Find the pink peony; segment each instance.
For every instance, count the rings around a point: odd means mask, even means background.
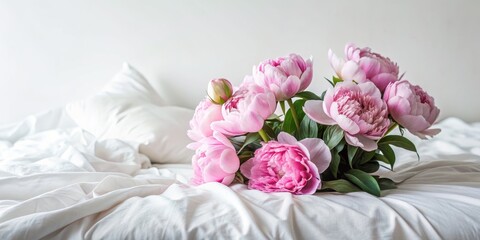
[[[425,139],[428,136],[433,136],[439,133],[441,129],[428,129],[434,123],[438,116],[440,111],[435,105],[434,99],[418,86],[413,85],[406,80],[402,80],[391,84],[387,87],[383,97],[387,103],[390,113],[394,120],[414,134],[421,138]]]
[[[196,108],[194,115],[191,121],[190,120],[190,125],[191,129],[187,131],[187,135],[194,141],[198,141],[206,137],[212,136],[213,132],[211,128],[211,123],[216,121],[223,120],[221,105],[214,104],[209,100],[206,99],[200,102]]]
[[[345,51],[346,59],[339,59],[330,49],[328,54],[330,63],[334,69],[339,78],[345,81],[353,81],[360,83],[371,81],[383,92],[389,83],[399,80],[399,69],[397,64],[377,53],[371,52],[370,48],[365,48],[361,49],[352,44],[346,44]]]
[[[278,136],[278,141],[271,141],[262,144],[264,145],[255,151],[254,157],[246,161],[240,168],[242,174],[249,178],[248,187],[266,192],[289,192],[295,194],[314,194],[321,185],[320,174],[328,168],[331,160],[331,155],[328,148],[321,139],[313,138],[304,139],[298,142],[294,137],[282,131]]]
[[[274,94],[253,83],[252,80],[247,77],[245,81],[229,100],[224,103],[222,107],[222,113],[224,120],[219,121],[212,123],[212,129],[229,136],[236,136],[251,132],[258,132],[263,127],[265,119],[266,119],[273,114],[276,108],[276,103]]]
[[[254,67],[253,72],[253,76],[256,83],[261,86],[274,92],[277,101],[281,101],[289,99],[297,93],[306,89],[310,84],[312,80],[312,62],[311,58],[306,61],[300,56],[296,54],[291,54],[288,56],[275,59],[266,60],[260,63],[258,67]]]
[[[195,154],[192,158],[193,173],[192,184],[199,185],[208,182],[217,182],[228,185],[234,180],[236,171],[239,169],[240,162],[235,150],[235,149],[231,143],[226,137],[216,131],[211,137],[204,138],[197,142],[190,144],[188,147],[196,150]]]
[[[334,88],[328,89],[323,100],[310,100],[305,103],[304,108],[305,113],[313,120],[321,124],[328,125],[338,124],[344,130],[346,142],[351,145],[360,147],[368,152],[377,149],[376,140],[380,139],[386,132],[390,124],[388,117],[388,111],[386,103],[382,100],[380,92],[373,83],[369,82],[357,84],[350,82],[343,82],[337,84]]]

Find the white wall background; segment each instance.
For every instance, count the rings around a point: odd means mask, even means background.
[[[420,85],[435,97],[442,111],[441,118],[456,116],[469,121],[480,121],[480,2],[463,0],[388,1],[382,0],[344,1],[223,1],[219,0],[201,1],[153,1],[85,0],[71,1],[55,0],[31,1],[0,0],[0,123],[14,122],[28,115],[53,108],[97,92],[119,69],[123,61],[129,62],[143,72],[155,85],[156,89],[168,99],[178,105],[194,107],[205,93],[204,87],[209,80],[216,77],[225,77],[236,83],[240,82],[245,74],[249,74],[253,65],[266,58],[272,58],[295,52],[307,57],[314,56],[314,82],[310,90],[319,91],[326,87],[323,77],[333,75],[326,57],[329,47],[342,56],[345,42],[354,42],[361,46],[368,46],[396,61],[407,79]]]

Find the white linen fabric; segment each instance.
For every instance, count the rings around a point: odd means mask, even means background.
[[[247,189],[245,185],[237,184],[230,187],[215,183],[193,186],[187,184],[192,171],[189,164],[159,164],[151,166],[147,158],[125,142],[115,139],[100,140],[75,125],[67,118],[49,123],[52,118],[65,115],[60,110],[34,117],[15,126],[0,128],[0,239],[477,239],[480,233],[480,124],[468,124],[453,118],[444,121],[437,126],[442,128],[442,133],[430,141],[422,141],[417,144],[421,157],[419,162],[413,153],[397,151],[397,168],[386,175],[400,182],[397,189],[382,192],[382,197],[378,198],[362,192],[343,194],[325,192],[307,196],[298,196],[287,193],[266,193]]]
[[[189,127],[189,121],[193,115],[193,110],[174,106],[164,106],[163,101],[143,75],[132,67],[125,63],[122,69],[105,87],[100,93],[86,99],[68,104],[66,107],[68,115],[81,127],[100,139],[120,139],[137,145],[140,152],[149,157],[152,162],[159,163],[190,163],[193,152],[183,147],[191,141],[185,133]]]

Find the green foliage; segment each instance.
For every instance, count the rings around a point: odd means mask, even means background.
[[[369,151],[371,152],[362,151],[362,154],[359,160],[359,164],[364,164],[372,160],[373,156],[374,157],[376,153],[376,151]]]
[[[376,196],[380,197],[380,189],[379,185],[377,181],[374,177],[367,173],[361,170],[357,169],[350,169],[345,175],[348,180],[357,186],[364,191]]]
[[[295,136],[296,128],[295,122],[293,118],[292,111],[291,109],[288,109],[285,115],[285,116],[282,129],[283,131]],[[296,110],[297,116],[301,122],[305,115],[305,113],[303,110],[303,106],[306,100],[302,99],[298,99],[300,100],[296,100],[293,104]]]
[[[304,103],[309,100],[322,100],[325,92],[320,96],[308,91],[297,93],[297,98],[293,103],[294,108],[300,124],[298,130],[293,118],[292,107],[286,111],[284,116],[274,116],[266,120],[263,130],[270,139],[277,139],[278,134],[283,131],[295,136],[299,140],[307,138],[321,138],[329,148],[332,156],[330,164],[327,170],[321,174],[322,184],[321,191],[335,191],[341,193],[345,193],[359,191],[364,191],[375,196],[380,196],[382,190],[397,188],[395,182],[387,178],[381,178],[373,174],[381,167],[388,167],[392,170],[396,160],[395,153],[392,147],[393,146],[416,152],[416,148],[412,142],[403,136],[395,135],[389,135],[384,137],[377,142],[379,149],[372,151],[366,151],[359,147],[349,145],[344,138],[344,131],[337,125],[326,125],[318,124],[307,116],[303,110]],[[231,140],[238,152],[241,163],[253,157],[255,150],[262,146],[258,143],[262,140],[258,133],[248,133],[242,137]],[[342,81],[337,78],[333,78],[332,85]],[[236,178],[248,181],[243,175],[237,175]]]
[[[322,182],[322,188],[320,189],[325,190],[329,189],[342,193],[347,193],[351,192],[360,191],[360,189],[356,186],[348,181],[344,179],[337,179],[339,180],[327,181]]]
[[[417,150],[415,146],[410,140],[403,136],[395,135],[390,135],[383,137],[378,143],[379,147],[383,145],[392,145],[411,151],[416,152],[418,159],[419,157]]]
[[[332,149],[331,151],[332,157],[329,167],[330,170],[332,174],[335,179],[338,177],[338,170],[341,159],[339,154],[337,150],[336,149]]]
[[[396,160],[395,154],[393,150],[390,145],[386,144],[381,144],[379,145],[379,149],[383,154],[383,159],[378,159],[388,164],[390,164],[391,168],[390,168],[392,171]]]
[[[338,78],[335,76],[333,76],[332,79],[334,85],[335,85],[340,82],[343,82],[343,80],[339,78]]]
[[[379,169],[380,165],[378,162],[379,161],[371,161],[359,166],[358,169],[359,169],[363,171],[369,173],[373,173],[377,171]]]
[[[304,92],[300,92],[295,95],[295,97],[301,98],[307,100],[321,100],[323,99],[319,97],[319,96],[312,92],[308,91],[302,91]]]
[[[337,146],[343,138],[344,134],[343,130],[337,125],[327,126],[323,134],[323,139],[325,143],[329,148],[330,149],[332,149]]]
[[[379,185],[381,190],[384,190],[393,189],[397,188],[395,182],[390,179],[386,178],[378,178],[377,181]]]
[[[318,132],[318,124],[312,120],[308,117],[304,117],[301,122],[300,125],[300,129],[296,132],[298,132],[297,137],[298,135],[297,139],[300,140],[306,138],[317,138]]]
[[[260,135],[257,133],[248,133],[245,138],[245,140],[242,146],[241,147],[238,151],[238,153],[241,153],[244,148],[250,144],[255,142],[259,140],[260,140]]]
[[[348,161],[351,168],[353,168],[353,161],[356,153],[358,149],[358,147],[353,147],[355,146],[348,145],[347,147],[348,157]]]

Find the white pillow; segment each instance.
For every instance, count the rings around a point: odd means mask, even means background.
[[[163,106],[163,101],[144,77],[137,70],[125,63],[121,71],[105,86],[104,91],[80,101],[67,104],[66,109],[70,117],[82,128],[90,132],[101,140],[113,138],[120,139],[138,145],[139,151],[149,157],[153,163],[189,163],[194,152],[184,147],[191,141],[186,134],[189,127],[189,121],[193,115],[193,110],[174,106]]]

